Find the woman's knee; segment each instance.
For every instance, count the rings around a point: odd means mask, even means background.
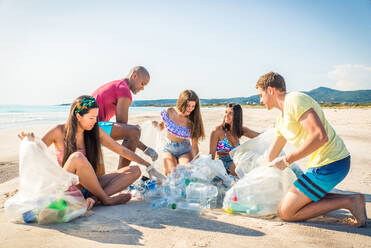
[[[88,161],[86,157],[83,153],[79,152],[75,152],[73,153],[69,156],[68,160],[72,162],[84,162]]]
[[[77,170],[81,170],[82,168],[86,168],[90,166],[91,166],[85,155],[80,152],[73,152],[69,157],[63,167],[67,171],[75,174]]]
[[[133,175],[135,178],[136,179],[138,179],[141,175],[141,171],[139,167],[137,166],[131,166],[131,168]]]

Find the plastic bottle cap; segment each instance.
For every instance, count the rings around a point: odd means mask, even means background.
[[[238,198],[236,197],[238,196],[233,196],[232,199],[232,201],[236,202]]]
[[[171,204],[171,209],[176,209],[176,203],[172,203],[174,204]]]
[[[186,179],[185,182],[186,185],[189,185],[190,181],[190,179]]]

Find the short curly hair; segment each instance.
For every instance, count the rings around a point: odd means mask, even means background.
[[[256,84],[256,88],[258,88],[258,87],[264,90],[265,91],[269,86],[273,88],[275,88],[283,92],[286,92],[286,86],[284,78],[279,74],[274,72],[270,72],[265,74],[260,77]]]

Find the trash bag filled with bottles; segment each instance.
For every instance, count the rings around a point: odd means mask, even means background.
[[[226,192],[223,204],[223,209],[229,213],[243,213],[252,216],[261,216],[277,214],[277,206],[292,184],[303,172],[298,165],[294,164],[282,171],[276,168],[272,168],[263,162],[275,137],[274,129],[270,129],[255,138],[247,141],[230,152],[232,158],[236,166],[236,172],[240,179],[234,186]],[[282,150],[280,157],[285,154]]]
[[[80,190],[75,185],[79,184],[78,176],[70,173],[60,167],[54,155],[50,153],[45,144],[38,138],[32,139],[28,137],[21,142],[19,155],[20,159],[19,166],[20,175],[19,182],[20,180],[19,191],[15,195],[6,201],[4,207],[7,218],[11,221],[21,223],[28,223],[35,222],[39,224],[51,224],[68,222],[84,214],[87,210],[85,200]]]
[[[131,186],[130,190],[133,198],[139,200],[143,199],[149,201],[153,209],[166,208],[172,209],[181,212],[185,212],[199,214],[205,209],[221,208],[225,191],[229,189],[233,181],[232,177],[228,175],[221,161],[212,159],[210,155],[201,155],[186,165],[178,165],[173,172],[169,174],[166,180],[162,182],[158,179],[154,180],[144,177],[135,184]]]

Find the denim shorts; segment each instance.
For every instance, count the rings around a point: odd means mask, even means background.
[[[320,167],[314,168],[310,168],[294,182],[294,186],[298,189],[309,198],[315,202],[319,201],[322,198],[344,179],[348,173],[350,168],[350,155],[348,157]]]
[[[164,152],[168,152],[178,159],[181,155],[192,152],[192,149],[190,141],[188,140],[183,141],[179,142],[175,142],[167,139],[164,146],[163,151]]]
[[[114,123],[115,122],[109,122],[102,121],[98,122],[99,127],[103,129],[109,136],[111,135],[112,127]]]
[[[230,174],[230,166],[231,166],[233,162],[232,158],[229,155],[227,156],[218,157],[220,158],[218,159],[222,161],[225,168],[228,174]]]

